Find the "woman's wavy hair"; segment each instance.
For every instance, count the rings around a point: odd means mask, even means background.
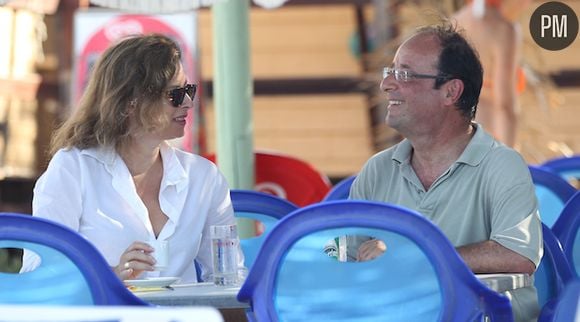
[[[178,71],[181,56],[178,44],[166,36],[157,34],[148,34],[125,38],[107,49],[98,60],[92,71],[86,88],[75,111],[55,132],[52,138],[49,154],[52,155],[62,148],[75,148],[84,149],[99,146],[109,146],[118,149],[126,145],[131,139],[130,119],[134,121],[136,126],[150,132],[162,128],[168,121],[160,106],[161,99],[166,99],[165,90]]]

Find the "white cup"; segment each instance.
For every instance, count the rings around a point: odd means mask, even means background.
[[[168,265],[169,259],[169,245],[167,240],[161,240],[151,239],[148,243],[154,248],[154,252],[151,255],[155,258],[156,262],[155,266],[154,266],[156,270],[161,271],[166,269]]]

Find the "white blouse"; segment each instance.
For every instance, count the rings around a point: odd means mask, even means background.
[[[73,148],[68,150],[60,150],[55,154],[46,171],[38,180],[34,188],[33,215],[57,221],[77,231],[95,245],[111,266],[117,266],[121,255],[133,241],[146,241],[155,238],[146,207],[138,195],[131,175],[123,160],[112,148],[94,148],[83,150]],[[182,283],[196,282],[195,259],[202,266],[203,280],[208,280],[212,272],[211,245],[209,230],[210,225],[234,224],[235,220],[227,182],[213,163],[201,157],[174,148],[165,143],[161,147],[163,173],[159,196],[160,208],[169,218],[156,239],[169,241],[169,261],[167,269],[160,272],[146,272],[141,277],[168,276],[180,277]],[[25,250],[22,271],[30,270],[38,265],[38,257]],[[243,256],[240,250],[239,265],[243,267]]]

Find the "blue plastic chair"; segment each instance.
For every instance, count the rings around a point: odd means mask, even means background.
[[[536,195],[538,199],[540,215],[542,222],[546,224],[548,227],[552,228],[557,219],[560,215],[565,203],[576,193],[576,189],[572,185],[557,174],[545,168],[529,165],[528,167],[534,184]]]
[[[342,180],[335,184],[323,199],[323,201],[341,200],[348,199],[350,191],[351,186],[355,179],[356,179],[356,175],[353,175]]]
[[[563,322],[580,321],[580,280],[576,280],[566,285],[566,286],[562,295],[558,300],[557,306],[552,321],[555,322]]]
[[[250,321],[444,321],[482,321],[485,315],[492,321],[513,321],[511,305],[508,299],[483,285],[474,275],[459,256],[450,242],[436,226],[416,212],[394,205],[374,202],[346,200],[325,202],[299,209],[280,220],[267,237],[245,282],[238,293],[238,301],[250,303],[251,309],[247,313]],[[373,236],[384,241],[388,250],[376,259],[364,262],[340,262],[324,253],[323,248],[327,241],[344,234]]]
[[[580,190],[567,202],[558,220],[553,226],[552,230],[561,243],[567,259],[571,264],[575,271],[577,276],[580,276]]]
[[[5,304],[76,305],[149,305],[130,292],[114,273],[98,250],[88,241],[78,233],[58,223],[24,214],[0,213],[0,248],[19,248],[31,250],[41,257],[41,262],[35,270],[29,272],[18,274],[0,272],[0,303]]]
[[[534,275],[534,284],[537,290],[538,296],[538,301],[541,311],[539,321],[550,321],[553,314],[554,307],[557,299],[563,291],[565,285],[574,280],[576,276],[570,264],[564,254],[561,244],[552,231],[547,225],[542,224],[543,241],[544,249],[544,254],[540,263]]]
[[[548,168],[557,173],[567,180],[569,181],[575,179],[580,181],[580,155],[575,155],[570,157],[565,157],[555,158],[547,161],[542,164],[542,166]]]
[[[244,254],[246,267],[251,267],[254,261],[266,235],[279,220],[291,212],[297,209],[297,206],[286,200],[269,194],[248,190],[231,190],[230,194],[234,211],[236,217],[241,218],[247,218],[259,221],[263,224],[264,232],[258,236],[241,239],[240,243]]]

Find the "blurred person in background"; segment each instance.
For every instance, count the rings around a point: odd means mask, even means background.
[[[451,17],[456,20],[460,27],[464,28],[469,39],[477,50],[484,69],[484,79],[476,117],[477,121],[499,141],[511,147],[516,146],[516,136],[518,128],[518,96],[525,88],[525,76],[520,64],[523,39],[521,28],[518,20],[523,12],[530,4],[532,0],[468,0],[464,6]]]
[[[34,188],[33,205],[33,216],[46,218],[63,224],[78,232],[96,246],[121,280],[160,276],[180,277],[182,283],[197,282],[194,259],[200,264],[203,279],[208,281],[213,270],[209,226],[214,225],[235,224],[228,184],[214,164],[202,157],[185,152],[170,146],[166,141],[183,136],[186,125],[186,117],[192,107],[197,85],[189,83],[182,66],[180,50],[174,41],[163,35],[152,34],[132,36],[121,40],[106,50],[95,65],[78,107],[54,134],[51,144],[51,160],[46,171],[38,180]],[[169,250],[167,268],[162,271],[155,271],[154,249],[149,241],[167,241]],[[40,259],[34,254],[25,250],[21,272],[34,269]],[[240,249],[239,266],[243,267],[243,256]]]

